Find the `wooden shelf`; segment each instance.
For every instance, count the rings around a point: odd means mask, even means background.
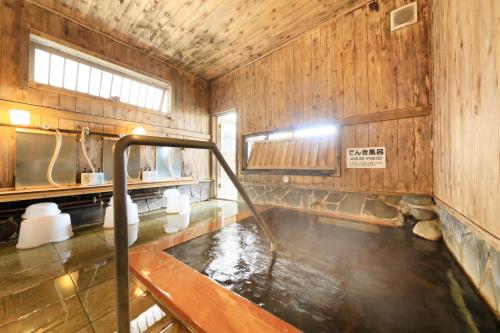
[[[19,190],[13,189],[0,191],[0,202],[11,202],[35,199],[39,199],[78,195],[99,193],[112,192],[112,183],[108,184],[93,186],[89,186],[73,185],[57,187],[41,187]],[[162,187],[185,185],[190,185],[202,182],[208,182],[213,180],[195,180],[189,177],[152,182],[132,182],[128,183],[128,190]]]

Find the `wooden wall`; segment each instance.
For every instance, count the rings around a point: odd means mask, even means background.
[[[340,16],[304,34],[297,39],[266,56],[217,80],[212,83],[212,113],[216,114],[235,107],[238,112],[238,128],[240,139],[242,134],[335,120],[343,125],[341,131],[342,167],[340,177],[292,176],[291,184],[308,185],[358,191],[432,193],[430,72],[429,9],[427,0],[419,1],[419,23],[391,33],[389,29],[389,11],[409,2],[404,0],[381,0],[378,12],[365,6]],[[385,145],[388,152],[386,169],[372,170],[345,169],[345,149],[352,146]],[[243,175],[243,180],[264,183],[278,183],[282,177],[255,173]]]
[[[207,82],[169,65],[155,58],[147,56],[135,48],[127,46],[99,33],[52,12],[21,0],[0,0],[0,122],[8,123],[8,109],[13,108],[25,109],[31,112],[33,125],[46,124],[63,129],[77,129],[88,125],[92,131],[113,134],[128,133],[137,126],[142,126],[152,135],[167,135],[187,138],[210,139],[209,118],[209,87]],[[104,59],[171,83],[173,88],[173,109],[170,117],[146,110],[104,100],[40,87],[28,83],[28,46],[30,29],[63,43]],[[0,187],[12,187],[14,180],[15,152],[13,141],[14,133],[12,128],[0,127],[0,138],[4,139],[0,149]],[[209,178],[209,154],[205,151],[201,152],[185,151],[187,168],[193,171],[193,176],[201,178]],[[101,136],[93,136],[88,148],[92,159],[96,166],[102,165],[102,147]],[[149,158],[154,160],[150,150],[145,149],[143,154],[149,154]]]
[[[467,0],[433,1],[432,6],[433,19],[432,26],[433,70],[434,81],[433,85],[435,110],[434,121],[434,192],[436,197],[472,222],[491,234],[498,240],[500,236],[500,224],[498,220],[500,215],[500,90],[499,86],[500,64],[500,3],[496,0],[471,1]]]

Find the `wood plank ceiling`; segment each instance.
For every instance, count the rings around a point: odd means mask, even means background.
[[[111,36],[120,41],[133,45],[178,67],[207,80],[211,80],[246,64],[327,20],[346,10],[367,2],[367,0],[188,0],[184,1],[176,0],[26,0],[53,10],[67,17]]]

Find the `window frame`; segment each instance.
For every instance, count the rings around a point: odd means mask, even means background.
[[[333,125],[338,127],[337,132],[330,135],[334,138],[333,144],[336,146],[335,154],[336,152],[336,167],[334,170],[326,169],[292,169],[280,168],[258,169],[248,168],[248,162],[250,155],[249,144],[254,137],[264,137],[259,141],[274,142],[305,139],[304,138],[295,136],[295,131],[304,129],[318,125],[313,123],[301,126],[285,128],[279,128],[268,130],[242,133],[241,137],[241,142],[242,150],[240,155],[241,161],[241,174],[258,174],[256,173],[283,175],[300,175],[323,176],[341,177],[341,124],[334,122],[329,124],[324,123],[319,125]],[[292,136],[284,139],[280,138],[274,139],[269,138],[270,135],[282,132],[292,132]]]
[[[60,92],[66,94],[84,97],[90,99],[95,99],[106,103],[122,105],[131,108],[142,110],[146,112],[166,116],[170,116],[172,112],[173,98],[173,89],[170,81],[164,81],[151,77],[140,72],[99,58],[90,54],[95,53],[89,50],[89,54],[77,49],[46,38],[32,32],[29,37],[28,72],[28,79],[29,85],[45,90]],[[163,90],[159,110],[143,107],[125,102],[112,98],[102,97],[99,95],[94,95],[89,92],[82,92],[78,91],[78,72],[79,66],[77,66],[76,85],[74,90],[64,88],[65,66],[63,67],[62,72],[63,82],[62,87],[55,86],[48,83],[42,83],[35,81],[34,77],[35,73],[35,52],[36,48],[49,53],[60,56],[66,59],[74,61],[78,64],[82,64],[102,71],[101,73],[100,84],[102,83],[103,72],[107,72],[121,77],[121,83],[126,79],[138,82],[140,87],[142,84]],[[162,111],[166,97],[166,111]],[[110,91],[110,96],[112,91],[112,80]],[[50,66],[49,68],[49,81],[50,79]]]

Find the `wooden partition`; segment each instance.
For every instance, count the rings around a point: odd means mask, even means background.
[[[498,221],[500,214],[500,90],[499,86],[500,60],[500,3],[496,0],[470,1],[466,0],[433,1],[432,10],[433,14],[432,33],[435,112],[434,121],[434,193],[436,198],[460,215],[456,217],[474,224],[494,237],[497,243],[500,237],[500,225]]]
[[[329,177],[307,176],[291,176],[291,184],[331,188],[342,190],[407,193],[432,193],[431,119],[429,15],[428,0],[418,1],[418,24],[391,33],[389,27],[389,11],[412,1],[394,0],[380,0],[379,10],[363,6],[327,22],[258,60],[212,82],[212,113],[216,114],[235,107],[238,113],[239,148],[241,148],[241,135],[316,123],[336,121],[341,124],[341,167],[337,176]],[[387,169],[345,169],[345,151],[347,147],[385,146],[387,150]],[[258,183],[280,183],[281,176],[253,173],[241,175],[243,180]]]
[[[13,108],[31,111],[32,125],[38,126],[44,124],[66,130],[77,130],[87,126],[94,133],[87,144],[88,153],[96,167],[102,167],[102,134],[108,134],[130,133],[133,128],[140,126],[145,128],[148,134],[210,140],[208,104],[209,98],[209,86],[207,82],[169,65],[134,48],[119,42],[94,30],[90,27],[83,26],[54,12],[22,0],[0,0],[0,138],[2,142],[0,149],[0,188],[14,186],[15,148],[14,128],[2,127],[2,123],[8,123],[8,110]],[[47,87],[40,87],[28,80],[28,51],[30,31],[118,65],[126,67],[157,79],[170,82],[173,90],[172,112],[168,115],[102,99]],[[199,178],[209,178],[209,152],[187,151],[185,153],[185,164],[192,176]],[[154,161],[154,150],[145,147],[141,152],[146,156],[145,160]],[[85,165],[83,154],[79,151],[77,165]]]
[[[257,170],[265,170],[278,172],[282,170],[293,171],[297,171],[318,172],[328,174],[336,174],[338,166],[337,150],[338,142],[337,137],[329,136],[325,138],[296,138],[276,140],[268,140],[254,143],[247,163],[244,165],[248,171]]]

